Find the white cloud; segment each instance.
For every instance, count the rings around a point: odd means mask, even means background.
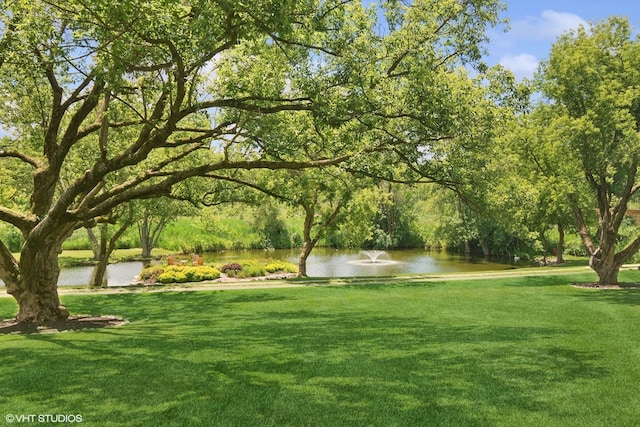
[[[554,40],[560,35],[572,29],[576,29],[580,26],[588,27],[588,22],[579,16],[568,12],[559,12],[552,10],[544,10],[539,17],[528,17],[524,19],[516,20],[511,23],[511,29],[508,34],[513,37],[526,39],[545,40]]]
[[[547,57],[551,44],[555,42],[560,35],[581,26],[588,27],[589,23],[579,16],[571,13],[546,10],[537,16],[530,16],[512,21],[510,30],[493,38],[493,54],[499,63],[514,73],[518,79],[532,77],[538,66],[540,58]]]
[[[534,55],[523,53],[524,54],[510,55],[512,54],[505,55],[500,59],[499,64],[512,71],[519,80],[524,77],[531,78],[537,69],[539,60]]]

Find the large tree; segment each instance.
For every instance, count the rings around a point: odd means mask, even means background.
[[[3,102],[0,120],[4,135],[0,146],[0,162],[16,176],[31,176],[30,184],[14,190],[18,193],[1,201],[0,220],[19,229],[25,240],[18,261],[0,241],[0,276],[19,305],[18,321],[42,322],[64,318],[70,314],[58,299],[57,286],[59,271],[57,259],[63,241],[77,228],[107,221],[111,210],[131,200],[169,195],[176,183],[217,170],[237,168],[295,169],[339,163],[361,147],[345,147],[332,158],[250,156],[245,158],[216,151],[211,142],[235,131],[234,121],[211,121],[210,115],[224,109],[255,115],[275,115],[286,110],[311,111],[317,94],[305,92],[295,80],[294,66],[303,67],[326,55],[329,59],[314,71],[321,74],[333,56],[340,56],[340,38],[355,6],[343,1],[250,2],[203,1],[189,2],[173,1],[123,2],[87,1],[5,3],[1,8],[0,92]],[[272,74],[263,76],[267,84],[247,83],[240,74],[253,63],[278,63]],[[237,77],[215,75],[219,62],[236,60]]]
[[[541,67],[540,78],[542,90],[549,105],[540,105],[540,109],[548,109],[549,120],[543,123],[545,140],[552,144],[564,164],[572,183],[566,190],[583,243],[590,256],[590,265],[598,275],[600,284],[617,284],[619,268],[640,249],[640,235],[623,247],[619,247],[620,230],[631,198],[639,191],[638,164],[640,154],[640,39],[632,37],[633,31],[626,19],[614,17],[588,28],[582,27],[559,38],[552,48],[549,59]],[[588,217],[597,213],[599,222],[597,230],[589,227]],[[585,205],[582,201],[586,195],[589,202]]]
[[[20,193],[0,201],[0,220],[20,229],[25,241],[18,261],[0,241],[0,276],[19,305],[18,320],[40,322],[65,318],[69,313],[57,298],[58,256],[62,242],[77,228],[106,221],[114,208],[132,200],[170,195],[176,184],[192,178],[230,169],[300,169],[337,164],[373,148],[349,143],[351,139],[332,141],[328,147],[284,143],[266,135],[255,135],[251,130],[265,128],[252,123],[276,122],[292,111],[309,113],[320,127],[359,129],[380,128],[375,122],[409,114],[414,100],[421,100],[424,126],[430,128],[452,121],[460,107],[446,97],[447,74],[460,59],[479,60],[478,44],[484,40],[486,25],[496,22],[497,0],[463,0],[457,1],[415,0],[410,6],[394,1],[385,2],[390,25],[384,35],[375,34],[375,10],[366,11],[358,0],[251,1],[199,0],[188,2],[170,0],[137,2],[93,0],[11,2],[0,5],[0,125],[5,136],[0,144],[0,163],[15,176],[30,177],[30,184],[16,189]],[[400,151],[399,140],[364,138],[360,142],[375,141],[377,151],[387,145],[408,160],[420,160],[421,140]],[[420,78],[407,81],[409,74]],[[405,96],[409,102],[399,108]]]

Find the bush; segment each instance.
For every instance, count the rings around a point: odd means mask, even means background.
[[[266,272],[270,273],[281,272],[293,273],[297,272],[297,267],[293,264],[289,262],[281,261],[275,261],[266,265],[265,268]]]
[[[4,242],[10,251],[15,253],[20,251],[22,247],[24,240],[19,230],[13,227],[8,226],[3,226],[6,225],[2,223],[3,227],[0,227],[0,240]]]
[[[164,272],[164,268],[160,265],[155,265],[150,267],[143,269],[140,275],[140,280],[147,282],[155,283],[157,280],[159,275]]]
[[[254,277],[263,276],[268,273],[281,272],[293,273],[297,272],[297,267],[290,262],[277,260],[275,261],[266,261],[248,260],[241,263],[242,269],[237,271],[237,277]]]
[[[291,249],[292,248],[300,248],[302,247],[304,242],[302,237],[296,232],[294,231],[290,236]]]
[[[126,237],[122,237],[117,241],[116,246],[117,249],[130,249],[135,248],[139,246],[139,242],[136,242],[133,238],[124,236]]]
[[[220,271],[210,266],[189,266],[183,268],[183,272],[186,276],[188,281],[194,282],[206,280],[214,280],[220,278]]]
[[[246,261],[242,263],[242,267],[241,274],[237,275],[240,277],[255,277],[264,276],[266,273],[265,266],[261,265],[256,261]]]
[[[150,282],[171,283],[197,282],[207,280],[214,280],[220,278],[221,274],[219,270],[213,267],[204,265],[206,266],[169,266],[165,267],[159,266],[154,266],[143,270],[140,276],[142,280]]]
[[[565,243],[564,253],[570,255],[575,256],[579,256],[583,257],[590,255],[584,246],[581,240],[577,239],[568,239]]]
[[[171,270],[164,272],[158,276],[158,281],[163,284],[172,283],[183,283],[188,281],[187,277],[185,273],[181,271]]]
[[[220,270],[221,270],[222,273],[228,273],[232,271],[236,273],[242,270],[242,265],[238,263],[229,263],[231,264],[226,264],[222,266]]]

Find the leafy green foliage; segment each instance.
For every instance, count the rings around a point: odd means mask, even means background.
[[[0,173],[11,172],[0,196],[0,220],[19,228],[25,240],[19,262],[0,244],[0,273],[14,296],[24,295],[23,306],[29,301],[44,301],[27,293],[48,295],[49,310],[64,318],[65,312],[57,301],[55,264],[61,244],[75,229],[113,222],[119,207],[132,202],[167,196],[199,203],[212,193],[199,185],[206,179],[284,190],[287,204],[306,210],[302,238],[305,255],[339,221],[342,240],[354,248],[372,240],[383,247],[394,243],[390,229],[371,227],[367,221],[382,202],[367,194],[370,179],[449,183],[467,178],[462,166],[477,165],[472,148],[482,147],[495,123],[495,106],[485,91],[484,76],[471,80],[463,65],[485,69],[480,60],[487,27],[497,25],[502,5],[498,0],[385,2],[389,31],[379,32],[376,6],[367,9],[358,1],[328,0],[229,2],[150,0],[142,3],[68,0],[63,7],[43,1],[7,3],[0,11],[0,95],[6,108],[0,111],[0,128],[11,130],[0,145]],[[148,256],[167,219],[179,215],[169,207],[149,201],[139,223],[143,253]],[[284,247],[291,244],[291,233],[270,215],[260,227],[259,245]],[[230,246],[226,239],[204,235],[197,241],[178,245],[184,251],[211,251]],[[245,236],[231,241],[231,247],[255,247],[257,240]],[[324,167],[325,175],[305,170]]]
[[[638,182],[638,164],[640,160],[640,135],[638,131],[640,119],[640,39],[634,35],[627,19],[614,17],[588,28],[580,28],[561,36],[552,48],[550,59],[543,64],[539,77],[539,86],[550,102],[538,107],[540,141],[555,155],[544,157],[543,161],[551,158],[554,165],[566,164],[571,166],[559,168],[555,175],[572,184],[565,191],[584,245],[591,257],[590,264],[598,274],[601,284],[616,283],[619,268],[640,249],[640,235],[634,233],[634,238],[625,238],[627,244],[623,248],[618,246],[625,220],[625,213],[633,197],[640,189]],[[589,213],[596,211],[598,216],[597,229],[590,228]]]
[[[282,219],[279,205],[267,201],[258,207],[254,219],[254,227],[263,238],[262,249],[279,248],[289,248],[291,243],[290,236],[291,233],[288,228],[286,222]]]
[[[259,262],[255,260],[245,260],[241,262],[242,266],[242,270],[238,275],[241,277],[257,277],[266,275],[266,269],[264,263]]]
[[[346,247],[359,248],[363,246],[365,242],[372,240],[374,237],[374,232],[377,228],[374,222],[375,217],[380,207],[391,203],[389,194],[385,193],[374,187],[362,189],[356,192],[345,209],[345,219],[339,224],[338,228],[342,239]]]
[[[264,268],[266,272],[269,273],[283,272],[288,273],[293,273],[297,272],[297,267],[293,264],[289,262],[281,261],[276,261],[268,263]]]
[[[10,251],[16,253],[20,251],[22,247],[24,240],[21,234],[18,229],[9,225],[4,223],[0,223],[0,241],[4,242],[7,246]]]
[[[206,266],[168,266],[162,270],[164,271],[158,275],[157,280],[161,283],[173,283],[196,282],[207,280],[214,280],[220,278],[221,272],[213,267],[204,265]]]

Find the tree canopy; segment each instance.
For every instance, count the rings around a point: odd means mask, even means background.
[[[549,146],[547,158],[552,160],[555,170],[564,182],[565,193],[575,217],[581,238],[591,257],[590,264],[597,273],[601,284],[617,283],[618,268],[640,249],[640,236],[633,239],[627,246],[620,248],[618,244],[620,230],[631,199],[640,189],[638,178],[638,164],[640,149],[640,39],[634,37],[627,19],[613,17],[588,29],[583,27],[560,37],[553,47],[549,59],[542,66],[539,78],[541,89],[548,101],[538,107],[540,116],[545,118],[540,124],[545,129],[538,141]],[[599,224],[597,230],[589,227],[589,216],[596,210]]]
[[[9,2],[0,6],[0,125],[4,135],[0,143],[0,169],[9,176],[0,196],[0,220],[18,229],[24,238],[19,262],[0,241],[0,275],[19,304],[18,320],[36,322],[65,318],[69,313],[57,298],[58,254],[62,243],[75,229],[110,220],[110,212],[128,201],[172,195],[178,183],[222,170],[292,170],[335,165],[366,153],[377,155],[350,165],[369,175],[375,165],[404,161],[425,167],[439,140],[451,140],[452,129],[464,129],[472,112],[470,99],[450,96],[463,79],[454,68],[479,59],[487,25],[495,25],[500,4],[494,0],[384,2],[387,31],[376,31],[376,8],[365,9],[360,2],[347,0],[253,1],[200,0],[187,3],[175,0],[153,0],[142,2],[91,0],[56,1]],[[376,132],[379,137],[345,138],[282,139],[272,130],[299,114],[321,132],[349,135]]]

